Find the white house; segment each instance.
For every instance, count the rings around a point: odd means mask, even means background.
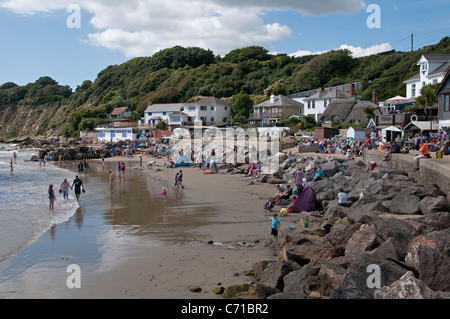
[[[316,121],[318,121],[330,102],[336,99],[342,99],[352,97],[354,94],[354,86],[353,91],[349,92],[342,90],[335,89],[326,91],[322,88],[319,89],[317,93],[305,98],[299,98],[293,97],[293,99],[304,104],[303,113],[304,116],[313,115]]]
[[[170,103],[166,104],[150,104],[147,108],[144,113],[144,123],[142,124],[146,124],[153,127],[161,121],[166,121],[170,126],[171,120],[170,115],[174,113],[180,113],[183,109],[184,105],[180,103]],[[179,126],[180,121],[177,121]],[[175,120],[179,120],[176,117]]]
[[[98,140],[102,142],[113,142],[130,140],[134,140],[138,137],[139,129],[134,127],[120,127],[122,128],[114,127],[99,127],[94,129],[98,132]]]
[[[184,112],[188,117],[188,123],[192,124],[196,121],[202,121],[203,125],[218,125],[225,124],[231,121],[231,104],[224,101],[215,97],[204,97],[192,103],[184,103]]]
[[[153,126],[162,120],[166,121],[171,126],[179,126],[192,124],[196,121],[202,121],[203,125],[219,125],[228,123],[231,119],[231,104],[214,97],[203,97],[194,102],[190,103],[155,104],[150,104],[144,112],[144,123]]]
[[[427,54],[423,55],[417,64],[420,68],[420,72],[414,76],[403,82],[406,84],[406,98],[410,99],[414,99],[420,96],[420,92],[423,86],[430,84],[434,84],[439,83],[443,80],[446,71],[450,66],[450,55],[437,55]]]

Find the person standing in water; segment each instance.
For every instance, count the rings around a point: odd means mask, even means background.
[[[51,184],[48,189],[49,203],[49,209],[52,210],[54,209],[54,202],[56,199],[55,194],[53,189],[53,185]]]
[[[84,190],[83,182],[82,181],[77,174],[76,176],[71,187],[75,187],[74,191],[76,196],[77,200],[79,200],[82,188]]]
[[[73,189],[72,188],[66,178],[65,178],[63,182],[61,183],[60,188],[61,192],[63,193],[63,197],[64,199],[68,199],[68,190],[69,188]]]
[[[113,193],[114,189],[114,175],[112,171],[112,170],[109,171],[109,175],[108,186],[109,184],[110,193]]]

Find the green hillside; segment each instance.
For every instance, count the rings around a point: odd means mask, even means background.
[[[275,94],[290,94],[302,91],[360,81],[364,85],[359,93],[364,99],[371,99],[372,92],[376,91],[380,100],[397,95],[405,95],[405,86],[402,82],[418,72],[417,62],[422,54],[450,54],[450,38],[446,37],[437,44],[412,52],[391,52],[360,58],[353,58],[348,50],[336,50],[321,54],[295,58],[283,54],[270,55],[266,49],[259,47],[250,47],[233,50],[223,57],[215,56],[212,51],[199,48],[190,48],[176,47],[163,50],[150,57],[135,58],[120,65],[112,65],[101,71],[94,82],[86,81],[73,92],[68,86],[60,85],[47,76],[25,86],[19,86],[13,83],[6,83],[0,86],[0,136],[5,137],[58,134],[66,136],[77,136],[80,130],[92,129],[96,125],[105,121],[106,115],[116,107],[128,105],[136,117],[140,117],[150,101],[154,103],[185,102],[196,96],[211,96],[230,99],[238,93],[256,96]],[[23,111],[38,110],[39,117],[33,122],[30,118],[26,124],[19,119],[24,117]]]

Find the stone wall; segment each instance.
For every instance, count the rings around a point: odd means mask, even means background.
[[[430,184],[436,184],[441,190],[447,194],[447,200],[450,200],[450,166],[445,167],[442,162],[438,164],[439,159],[420,159],[419,165],[420,169],[416,172],[411,171],[414,167],[414,156],[411,154],[392,154],[391,160],[387,163],[383,161],[385,153],[384,151],[377,151],[369,150],[364,152],[363,159],[366,165],[371,161],[375,161],[379,170],[387,169],[394,170],[404,171],[418,183],[423,185]],[[431,156],[435,156],[433,152]],[[448,159],[442,159],[443,161]]]

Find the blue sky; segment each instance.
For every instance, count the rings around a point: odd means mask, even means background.
[[[159,50],[177,45],[202,47],[222,55],[236,48],[257,45],[263,46],[272,52],[302,55],[349,47],[355,57],[392,49],[400,51],[409,51],[411,44],[410,34],[414,34],[414,49],[437,42],[450,34],[450,0],[420,0],[416,1],[396,0],[371,1],[349,0],[286,0],[280,1],[258,0],[165,0],[132,0],[128,1],[112,0],[0,0],[0,83],[13,82],[22,85],[35,81],[42,76],[50,76],[62,85],[69,85],[74,89],[85,80],[94,81],[98,73],[109,65],[120,64],[136,56],[150,56]],[[380,28],[369,28],[366,21],[374,12],[366,12],[367,5],[376,4],[380,9]],[[80,7],[80,28],[69,28],[66,21],[75,11],[66,12],[71,3]]]

